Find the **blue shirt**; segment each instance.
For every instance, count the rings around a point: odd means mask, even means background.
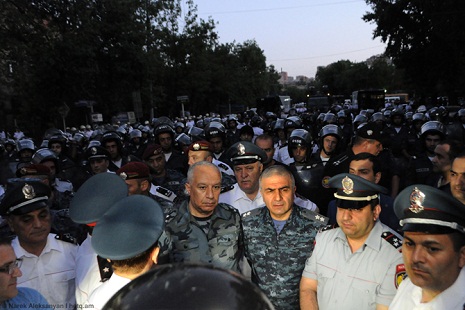
[[[14,297],[4,302],[0,305],[0,309],[32,309],[30,308],[39,309],[43,309],[47,308],[50,309],[51,307],[45,298],[37,291],[33,289],[24,287],[18,287],[18,294]]]

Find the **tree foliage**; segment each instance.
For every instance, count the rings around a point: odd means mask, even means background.
[[[0,109],[17,119],[20,125],[34,125],[36,130],[55,125],[60,125],[61,118],[56,111],[59,106],[66,104],[72,109],[67,119],[72,126],[84,123],[88,109],[75,107],[74,103],[80,100],[96,100],[95,111],[103,114],[106,121],[118,112],[134,111],[134,98],[140,97],[142,102],[142,118],[149,119],[152,107],[156,115],[179,115],[177,96],[190,96],[186,108],[197,114],[215,110],[220,103],[238,103],[246,105],[276,89],[278,76],[273,67],[266,67],[264,54],[255,41],[236,43],[219,44],[214,19],[200,19],[197,15],[197,8],[192,0],[93,0],[89,1],[71,0],[5,0],[0,2],[0,80],[2,84],[2,96],[12,103],[11,111],[0,101]],[[12,123],[10,118],[6,117],[0,121]]]
[[[432,0],[397,0],[393,1],[379,0],[365,0],[372,10],[363,16],[364,21],[375,23],[374,37],[379,37],[382,41],[387,43],[386,55],[392,58],[397,67],[405,70],[406,74],[412,82],[417,92],[424,95],[447,94],[450,98],[454,98],[458,91],[463,92],[465,81],[465,2],[449,0],[438,1]]]

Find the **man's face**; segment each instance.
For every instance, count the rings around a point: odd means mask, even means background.
[[[379,155],[379,154],[383,149],[382,143],[376,140],[368,140],[366,146],[366,148],[365,152],[367,152],[375,156]]]
[[[353,209],[337,208],[337,222],[346,236],[351,239],[356,240],[364,240],[364,238],[367,238],[373,227],[375,222],[374,218],[378,218],[380,211],[380,205],[376,206],[374,210],[371,210],[371,206],[367,204],[368,205],[360,209]]]
[[[435,156],[434,157],[432,161],[433,165],[433,171],[443,173],[451,170],[451,162],[449,158],[448,153],[450,149],[450,145],[446,144],[439,144],[441,145],[437,145],[434,151]]]
[[[52,143],[50,147],[50,148],[57,156],[61,154],[62,150],[62,147],[60,143]]]
[[[134,195],[138,194],[138,195],[142,194],[146,191],[148,190],[148,182],[147,180],[137,179],[128,179],[124,181],[127,184],[128,188],[128,195]]]
[[[171,150],[172,144],[172,138],[171,134],[167,133],[161,133],[158,135],[158,139],[161,146],[163,150],[164,151],[166,152]]]
[[[212,158],[210,156],[208,151],[189,151],[188,154],[188,165],[190,166],[194,164],[195,163],[202,161],[207,161],[211,162],[212,160]]]
[[[300,163],[305,162],[307,154],[308,149],[304,146],[295,146],[291,148],[291,150],[292,154],[295,161],[295,162]]]
[[[266,178],[262,178],[260,187],[260,191],[267,208],[270,212],[271,217],[276,220],[287,220],[292,212],[292,207],[294,200],[295,187],[293,185],[290,176],[272,175]]]
[[[22,162],[29,162],[31,160],[33,153],[33,151],[29,149],[24,149],[19,152],[20,158]]]
[[[446,234],[439,234],[435,235],[417,232],[404,232],[404,240],[402,248],[403,259],[407,273],[413,284],[420,287],[424,290],[431,292],[439,293],[453,284],[460,272],[460,268],[464,267],[465,263],[465,246],[458,252],[454,251],[451,236]]]
[[[154,173],[157,175],[159,175],[163,173],[165,169],[166,162],[164,154],[157,154],[159,155],[154,155],[148,158],[145,162],[149,167],[153,169]]]
[[[211,137],[209,141],[212,145],[214,154],[215,153],[221,153],[223,150],[223,142],[221,138],[219,137],[213,137],[212,138]]]
[[[427,152],[433,154],[436,147],[439,144],[440,140],[440,136],[438,135],[432,135],[428,134],[425,138],[425,145]]]
[[[263,163],[266,164],[270,163],[273,159],[274,154],[275,150],[274,148],[273,141],[270,139],[256,139],[255,142],[256,145],[266,153],[267,157],[266,161]]]
[[[95,158],[89,160],[90,167],[93,174],[104,173],[102,172],[107,172],[109,164],[109,160],[104,158]]]
[[[452,164],[450,182],[451,192],[454,197],[463,203],[465,203],[465,158],[456,158]]]
[[[350,162],[349,173],[352,174],[359,176],[369,181],[374,183],[378,183],[380,178],[380,173],[374,174],[373,165],[373,164],[369,159],[365,159],[363,160],[354,160]]]
[[[23,276],[19,268],[15,268],[11,276],[8,271],[4,272],[0,272],[0,303],[6,300],[10,299],[14,297],[18,294],[17,285],[17,278]],[[16,256],[13,249],[11,245],[0,245],[0,268],[5,268],[10,264],[16,262]]]
[[[330,154],[334,152],[337,146],[338,140],[336,137],[329,135],[323,138],[323,147],[326,153],[326,154]]]
[[[23,215],[12,215],[8,217],[8,223],[13,232],[17,235],[19,240],[22,245],[27,244],[34,245],[38,245],[45,244],[49,233],[51,229],[51,217],[49,209],[46,207],[33,211]]]
[[[42,164],[46,166],[50,169],[50,177],[53,181],[55,179],[56,173],[56,165],[54,161],[52,160],[48,160],[41,163]]]
[[[259,188],[259,177],[262,171],[262,167],[263,167],[262,163],[257,161],[257,162],[251,164],[237,165],[234,166],[234,173],[239,186],[241,190],[247,194],[252,194],[257,192]]]
[[[243,141],[247,141],[252,142],[253,138],[253,135],[252,135],[248,133],[242,133],[240,136],[240,140]]]
[[[109,141],[105,143],[105,147],[110,154],[112,160],[118,159],[119,158],[119,154],[117,142],[113,141]]]
[[[199,217],[208,217],[213,213],[218,203],[221,187],[221,174],[217,168],[209,166],[196,166],[194,172],[192,181],[186,184],[186,189],[190,195],[189,208],[192,215]]]
[[[402,125],[402,120],[403,122],[402,116],[398,115],[394,116],[392,120],[392,124],[395,126],[397,126],[397,127]]]

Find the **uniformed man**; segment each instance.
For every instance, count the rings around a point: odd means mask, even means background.
[[[266,205],[243,214],[242,218],[244,238],[245,255],[252,268],[252,281],[262,289],[277,309],[297,309],[299,305],[299,283],[306,259],[310,256],[313,249],[314,239],[319,228],[327,222],[326,218],[314,212],[300,207],[294,204],[294,197],[296,188],[293,175],[283,166],[276,165],[265,169],[260,178],[260,191]]]
[[[110,159],[108,169],[113,172],[114,172],[123,165],[129,161],[123,152],[123,143],[121,137],[117,132],[113,131],[105,132],[101,138],[101,145],[108,151],[110,155]]]
[[[453,140],[446,140],[439,142],[434,151],[435,155],[432,160],[433,167],[433,171],[440,175],[439,179],[435,185],[433,186],[443,190],[445,190],[448,194],[450,189],[451,173],[451,165],[453,160],[457,155],[463,151],[463,146],[461,142]]]
[[[266,153],[267,157],[267,159],[263,162],[264,168],[265,169],[271,166],[276,165],[285,165],[274,158],[275,154],[275,148],[274,144],[273,137],[267,134],[263,134],[258,136],[257,137],[254,142],[254,143]]]
[[[231,206],[218,202],[221,188],[221,175],[217,167],[211,163],[204,161],[191,165],[188,172],[188,182],[185,186],[190,198],[184,201],[167,213],[166,230],[170,234],[174,244],[173,249],[173,262],[207,263],[222,268],[238,271],[238,262],[241,255],[242,232],[239,213]]]
[[[233,181],[231,185],[235,183],[234,173],[230,166],[225,163],[216,159],[213,155],[213,147],[211,143],[204,140],[199,140],[201,141],[196,141],[192,143],[188,146],[188,153],[187,151],[188,158],[188,162],[189,166],[196,162],[203,161],[207,161],[211,162],[217,166],[220,170],[224,179],[225,175],[232,176]]]
[[[94,175],[100,173],[106,172],[110,172],[109,168],[110,162],[110,154],[106,148],[99,146],[90,146],[86,151],[86,155],[87,159],[90,169],[90,175]]]
[[[402,282],[389,309],[397,310],[402,309],[429,309],[434,310],[450,309],[461,310],[465,308],[465,206],[454,198],[440,190],[426,185],[412,185],[403,190],[396,199],[394,205],[395,211],[400,220],[404,234],[404,243],[402,247],[402,253],[408,278]]]
[[[110,279],[94,290],[90,296],[87,305],[91,305],[95,309],[102,309],[106,302],[120,289],[134,279],[151,269],[157,262],[159,250],[158,241],[164,230],[164,216],[161,208],[156,201],[146,196],[138,195],[131,195],[114,204],[99,220],[93,231],[92,246],[98,255],[111,261],[113,272]]]
[[[387,309],[396,292],[396,272],[403,267],[400,250],[401,242],[401,237],[388,227],[382,224],[379,220],[381,209],[379,202],[379,193],[387,190],[382,187],[360,177],[344,173],[335,176],[329,180],[330,186],[338,189],[334,195],[337,199],[337,220],[339,227],[319,233],[316,237],[316,243],[311,257],[307,260],[300,284],[300,299],[301,309]]]
[[[51,215],[47,203],[50,193],[49,187],[39,181],[29,180],[17,180],[9,184],[0,208],[0,215],[5,216],[11,229],[17,236],[12,243],[17,257],[23,260],[22,267],[22,276],[17,279],[18,287],[29,287],[37,290],[52,304],[65,308],[74,309],[75,305],[75,262],[77,247],[73,244],[56,239],[55,234],[50,234],[51,226]]]
[[[461,153],[453,160],[450,172],[450,188],[452,196],[464,204],[465,204],[465,153]]]

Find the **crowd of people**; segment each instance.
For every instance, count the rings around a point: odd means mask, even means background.
[[[449,309],[464,309],[465,302],[465,108],[451,116],[445,107],[417,108],[405,104],[379,111],[363,110],[358,113],[335,105],[326,113],[292,110],[281,114],[251,110],[222,117],[216,114],[172,119],[164,116],[136,124],[110,124],[46,130],[40,142],[17,129],[15,133],[0,132],[0,238],[0,308],[23,308],[26,301],[45,307],[101,309],[119,290],[158,265],[175,264],[203,264],[238,273],[258,286],[266,297],[264,303],[278,309]]]

